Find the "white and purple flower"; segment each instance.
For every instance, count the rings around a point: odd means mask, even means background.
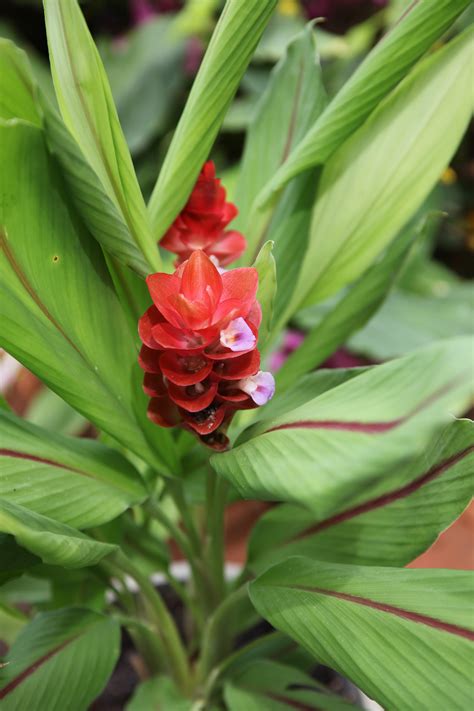
[[[255,403],[260,406],[264,405],[273,397],[275,390],[275,381],[273,376],[270,372],[260,371],[255,375],[239,380],[238,387],[240,389],[250,396]]]

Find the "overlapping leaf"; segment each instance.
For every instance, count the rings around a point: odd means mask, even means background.
[[[436,344],[406,357],[368,370],[347,382],[274,419],[263,420],[246,434],[247,440],[229,452],[212,457],[211,462],[216,471],[230,480],[244,497],[300,503],[308,507],[322,519],[363,502],[372,497],[384,494],[392,489],[401,465],[405,465],[418,455],[450,414],[462,413],[469,403],[472,392],[470,361],[473,341],[461,338]]]
[[[154,234],[157,238],[161,237],[185,203],[214,142],[223,119],[268,20],[276,4],[276,0],[229,0],[217,25],[177,128],[149,204],[149,208]]]
[[[0,75],[2,79],[0,90],[0,118],[7,120],[14,118],[21,118],[39,126],[41,125],[41,119],[35,102],[34,87],[26,56],[8,40],[0,38]]]
[[[293,309],[320,301],[359,277],[416,211],[435,184],[457,147],[468,124],[472,112],[471,79],[469,64],[473,35],[469,30],[423,62],[401,84],[358,131],[332,156],[323,170],[312,220],[308,245],[292,305]]]
[[[11,414],[0,412],[0,497],[58,521],[79,528],[86,528],[103,524],[119,515],[128,507],[144,500],[146,492],[138,473],[127,460],[117,452],[93,441],[57,435],[29,424]]]
[[[269,660],[257,660],[250,665],[244,666],[231,682],[225,686],[225,699],[230,711],[283,711],[296,708],[303,708],[308,711],[356,711],[359,707],[354,705],[331,693],[310,676],[290,666]]]
[[[404,235],[400,235],[389,247],[379,262],[370,267],[367,271],[341,299],[306,336],[302,344],[284,363],[277,376],[277,383],[279,391],[283,390],[305,373],[317,367],[339,347],[345,343],[350,335],[366,323],[382,304],[400,272],[415,239],[409,230]]]
[[[120,630],[117,622],[94,612],[71,608],[40,614],[23,629],[7,655],[6,664],[0,672],[0,704],[5,711],[12,711],[20,709],[46,708],[50,711],[63,711],[67,709],[86,709],[102,690],[112,672],[120,652]]]
[[[261,195],[259,202],[264,202],[290,179],[299,173],[325,161],[365,120],[379,103],[398,83],[431,46],[469,5],[469,0],[437,0],[436,4],[429,0],[420,0],[410,6],[409,10],[373,50],[301,141]]]
[[[15,537],[18,544],[40,558],[45,563],[66,568],[76,568],[85,567],[97,564],[102,558],[114,552],[116,546],[100,542],[92,539],[71,527],[36,513],[2,498],[0,502],[0,533],[4,533]]]
[[[234,225],[244,232],[248,241],[250,261],[258,250],[263,231],[256,223],[252,208],[256,196],[274,174],[325,107],[327,101],[316,51],[315,36],[312,26],[308,25],[287,47],[285,55],[273,70],[269,84],[261,98],[247,132],[246,142],[234,200],[240,210]]]
[[[474,494],[474,424],[469,420],[458,420],[449,425],[440,437],[436,437],[429,448],[413,463],[399,470],[397,484],[385,494],[369,498],[361,505],[346,509],[331,517],[321,519],[300,506],[285,504],[271,510],[260,519],[253,531],[249,549],[249,567],[253,570],[261,570],[292,555],[302,555],[330,562],[376,565],[404,566],[428,548],[436,539],[437,535],[459,516]]]
[[[89,205],[97,221],[97,202],[106,203],[108,213],[114,213],[106,198],[115,208],[115,222],[121,223],[114,242],[104,223],[97,236],[107,250],[137,270],[146,273],[160,268],[160,258],[150,230],[145,204],[138,183],[128,148],[121,128],[108,81],[99,55],[76,0],[44,0],[45,17],[52,73],[58,102],[65,125],[79,148],[78,152],[69,147],[66,132],[60,135],[58,127],[54,136],[59,151],[67,150],[67,158],[64,162],[71,171],[73,184],[85,205]],[[95,173],[102,187],[99,195],[94,196],[94,182],[90,170]]]
[[[176,107],[176,99],[186,84],[185,58],[186,42],[184,37],[178,37],[175,28],[175,20],[164,14],[151,19],[127,33],[126,40],[118,50],[115,38],[100,42],[99,49],[110,84],[120,120],[126,140],[132,154],[144,150],[157,133],[163,133],[168,127]]]
[[[370,696],[389,709],[404,711],[409,708],[462,709],[469,707],[472,691],[471,677],[474,634],[471,599],[474,576],[471,572],[453,571],[410,570],[337,565],[301,558],[292,558],[267,571],[249,586],[251,598],[258,611],[274,626],[295,639],[319,661],[347,676]]]
[[[0,178],[1,259],[3,278],[1,287],[2,345],[71,405],[99,427],[152,464],[162,466],[148,444],[143,431],[146,403],[138,384],[139,369],[136,363],[136,350],[128,325],[113,288],[101,250],[88,233],[67,201],[59,171],[46,153],[41,130],[19,122],[0,126],[0,161],[9,169],[2,171]],[[157,444],[162,440],[157,432]]]

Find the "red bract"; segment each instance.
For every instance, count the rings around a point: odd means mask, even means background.
[[[236,410],[252,408],[265,403],[273,395],[274,383],[271,374],[259,372],[260,356],[257,345],[261,314],[256,297],[259,278],[254,268],[235,269],[221,274],[203,251],[196,251],[171,275],[160,273],[153,274],[146,278],[153,304],[139,320],[139,333],[143,344],[138,361],[145,372],[144,390],[151,398],[148,410],[148,417],[159,426],[170,427],[180,424],[197,434],[204,443],[216,449],[225,449],[228,443],[225,430]]]
[[[239,257],[245,249],[246,241],[242,234],[233,230],[225,231],[226,226],[237,216],[237,208],[232,203],[226,202],[226,192],[220,181],[215,175],[215,167],[213,162],[209,161],[204,166],[191,195],[186,205],[178,216],[161,241],[159,245],[178,256],[177,264],[181,263],[190,257],[195,250],[201,250],[210,257],[215,258],[220,266],[226,266]]]

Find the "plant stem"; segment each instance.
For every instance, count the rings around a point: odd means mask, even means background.
[[[204,632],[202,644],[202,649],[197,671],[198,679],[203,683],[217,662],[224,656],[227,651],[226,646],[231,644],[232,636],[229,632],[229,618],[235,617],[235,607],[248,598],[247,587],[243,586],[227,597],[215,611],[209,620]]]
[[[167,487],[179,511],[191,544],[191,548],[195,556],[201,556],[201,542],[190,509],[183,492],[183,484],[180,480],[170,479],[167,482]]]
[[[206,581],[198,559],[187,537],[180,529],[167,515],[156,502],[150,499],[148,505],[153,514],[159,523],[166,527],[172,537],[176,542],[188,560],[191,570],[195,587],[198,593],[200,602],[206,599],[207,593]],[[191,599],[183,587],[173,577],[170,573],[165,572],[171,585],[186,604],[192,611],[199,628],[203,627],[203,612]]]
[[[191,674],[187,657],[184,647],[175,624],[169,612],[162,599],[147,576],[138,569],[123,553],[119,552],[116,556],[115,560],[119,568],[134,578],[140,589],[141,594],[145,602],[151,617],[156,627],[164,649],[166,653],[166,659],[171,673],[178,687],[187,695],[190,691]]]
[[[224,528],[224,517],[227,494],[227,482],[210,470],[208,474],[207,485],[207,500],[206,504],[208,525],[207,526],[208,539],[206,548],[212,587],[214,596],[214,604],[217,605],[224,597],[226,592],[225,575],[225,551]]]

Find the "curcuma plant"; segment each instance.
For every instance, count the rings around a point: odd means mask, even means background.
[[[37,83],[24,54],[9,41],[0,40],[0,137],[1,345],[92,424],[99,435],[95,440],[66,436],[24,421],[2,404],[0,415],[0,623],[10,644],[0,666],[0,707],[5,711],[88,710],[105,687],[119,659],[121,628],[132,639],[140,681],[126,709],[231,711],[358,708],[323,685],[314,668],[325,664],[389,710],[466,710],[472,701],[473,579],[469,572],[405,568],[463,511],[472,496],[473,422],[464,418],[472,399],[472,338],[448,338],[378,365],[334,370],[317,368],[376,312],[424,235],[428,216],[421,207],[462,140],[472,112],[472,30],[451,30],[470,0],[421,0],[412,4],[331,99],[326,95],[312,23],[293,39],[275,69],[252,118],[232,196],[228,196],[208,155],[277,0],[227,0],[165,157],[148,206],[144,201],[101,60],[76,0],[43,0],[54,92]],[[238,498],[269,502],[251,534],[245,564],[235,578],[225,564],[224,512]],[[319,313],[301,345],[274,375],[268,365],[285,329],[305,308]],[[178,576],[175,549],[188,561],[189,575]]]

